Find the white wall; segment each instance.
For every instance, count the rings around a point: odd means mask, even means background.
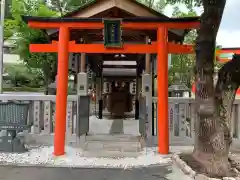
[[[3,63],[11,63],[16,64],[21,63],[20,58],[20,56],[16,54],[4,54],[3,59]]]

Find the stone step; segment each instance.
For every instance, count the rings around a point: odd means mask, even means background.
[[[136,158],[136,157],[140,156],[140,152],[126,152],[116,151],[112,151],[96,150],[98,151],[94,150],[96,151],[83,151],[83,156],[86,157],[104,158],[126,158],[124,157]]]
[[[115,134],[117,135],[113,134],[114,135],[106,134],[100,134],[94,135],[88,134],[86,137],[86,141],[104,141],[121,142],[139,142],[141,137],[140,136],[136,136],[121,134]]]
[[[140,152],[141,150],[141,143],[139,142],[126,142],[106,141],[86,141],[85,145],[84,150],[89,151],[96,150],[111,151],[128,152]]]
[[[139,136],[130,135],[122,134],[89,134],[86,136],[86,140],[85,142],[83,155],[86,157],[92,157],[113,158],[132,157],[136,157],[139,156],[142,149],[141,141],[141,137]]]

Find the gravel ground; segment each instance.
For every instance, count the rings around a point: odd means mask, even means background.
[[[0,166],[0,180],[59,180],[173,180],[177,179],[182,180],[191,180],[185,176],[174,167],[169,164],[169,165],[150,167],[146,168],[134,169],[125,170],[121,169],[86,169],[80,168],[82,169],[64,168],[51,168],[31,167],[27,167],[5,166]]]
[[[157,153],[155,148],[149,148],[144,150],[141,155],[135,158],[131,158],[129,157],[116,159],[110,158],[88,158],[83,156],[81,149],[77,149],[70,147],[66,147],[66,155],[59,157],[55,157],[52,155],[53,147],[44,147],[40,148],[37,148],[30,151],[22,154],[12,153],[0,153],[0,164],[23,165],[41,165],[55,167],[70,167],[93,168],[120,168],[127,169],[137,167],[146,167],[152,165],[159,165],[168,163],[172,162],[170,156],[162,156]]]

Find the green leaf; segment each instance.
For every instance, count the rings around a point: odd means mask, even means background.
[[[38,16],[47,17],[54,17],[59,16],[59,13],[50,9],[50,8],[46,6],[42,0],[12,0],[12,8],[11,6],[12,19],[5,20],[5,29],[4,31],[5,39],[11,39],[16,46],[13,50],[13,52],[19,54],[25,65],[30,68],[36,68],[42,71],[45,76],[45,79],[49,78],[50,75],[54,68],[53,65],[56,64],[56,59],[57,59],[55,54],[45,53],[29,53],[29,45],[32,43],[49,43],[49,38],[45,31],[29,28],[27,24],[21,19],[22,15]]]

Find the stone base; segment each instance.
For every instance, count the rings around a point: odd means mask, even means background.
[[[25,134],[23,133],[18,135],[18,138],[21,139],[22,142],[28,146],[50,146],[54,145],[54,134],[35,134],[27,133]],[[83,147],[85,142],[85,135],[80,136],[80,138],[77,138],[75,134],[74,135],[68,136],[66,136],[66,142],[65,140],[66,145],[69,145],[75,147]]]
[[[11,140],[7,137],[1,137],[0,148],[0,152],[18,153],[23,153],[27,151],[28,151],[27,147],[26,149],[24,143],[18,138],[17,137]]]
[[[18,153],[22,153],[27,151],[27,147],[26,149],[24,143],[18,136],[17,138],[17,131],[15,130],[7,130],[6,133],[2,134],[0,137],[0,152]]]

